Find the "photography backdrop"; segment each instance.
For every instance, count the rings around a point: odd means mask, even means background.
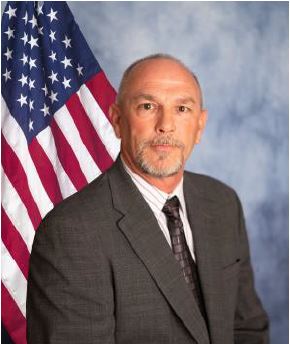
[[[236,189],[242,201],[246,218],[257,290],[270,317],[272,344],[288,344],[288,123],[288,2],[282,2],[81,2],[68,2],[78,24],[100,64],[114,87],[118,87],[122,72],[133,61],[146,55],[159,52],[168,53],[181,59],[193,71],[198,75],[203,89],[206,107],[209,113],[208,123],[202,141],[193,154],[187,165],[189,170],[210,175],[223,181]]]
[[[243,204],[247,225],[257,290],[270,317],[272,344],[288,344],[288,158],[288,2],[68,2],[78,24],[92,50],[113,86],[117,89],[123,71],[133,61],[146,55],[160,52],[172,54],[183,61],[199,77],[209,115],[208,123],[202,142],[195,150],[187,165],[188,170],[210,175],[230,185],[238,192]]]

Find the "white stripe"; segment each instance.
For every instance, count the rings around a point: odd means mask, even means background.
[[[27,283],[26,279],[22,272],[15,261],[11,256],[9,252],[1,240],[1,257],[2,257],[1,261],[2,265],[1,274],[1,278],[4,285],[13,299],[14,299],[16,303],[24,317],[26,316],[26,303]]]
[[[55,113],[54,118],[59,127],[70,145],[75,154],[80,165],[80,167],[86,178],[88,182],[89,182],[96,178],[101,172],[84,144],[83,143],[78,130],[66,106],[64,105]]]
[[[9,111],[3,98],[2,99],[2,131],[5,138],[8,143],[17,156],[20,161],[22,166],[25,171],[28,181],[29,188],[34,199],[40,212],[42,218],[54,207],[48,196],[42,184],[36,169],[29,152],[26,138],[21,128],[18,124],[16,120],[11,116]]]
[[[12,223],[16,228],[24,241],[30,253],[35,233],[35,231],[26,208],[18,194],[15,188],[14,188],[5,174],[1,167],[1,172],[2,176],[1,180],[2,194],[2,205],[8,217]]]
[[[37,136],[37,140],[45,152],[48,158],[53,166],[54,171],[56,174],[59,185],[63,198],[65,198],[71,195],[77,191],[63,167],[58,157],[54,139],[50,126],[40,132]]]
[[[93,96],[90,91],[84,83],[81,87],[77,93],[82,104],[85,110],[100,138],[113,160],[116,160],[120,150],[120,140],[116,136],[112,126]]]

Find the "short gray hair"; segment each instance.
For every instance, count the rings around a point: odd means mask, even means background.
[[[201,87],[197,76],[180,60],[168,54],[160,53],[156,53],[158,54],[153,54],[137,60],[130,65],[129,66],[124,72],[120,83],[116,100],[117,103],[120,103],[124,93],[124,90],[130,74],[135,67],[141,63],[149,60],[162,59],[167,59],[173,61],[174,61],[183,67],[191,74],[197,85],[199,90],[201,108],[203,108],[203,99]]]

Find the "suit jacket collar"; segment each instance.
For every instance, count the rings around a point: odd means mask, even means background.
[[[125,170],[119,157],[113,166],[108,172],[110,187],[111,187],[113,204],[116,210],[123,214],[118,224],[120,229],[124,234],[135,252],[142,261],[166,299],[194,338],[199,343],[205,344],[209,343],[208,331],[205,322],[191,293],[185,282],[178,263],[175,259],[167,242],[151,210]],[[219,284],[218,271],[219,264],[216,258],[219,256],[215,238],[210,229],[213,223],[214,217],[211,213],[210,203],[201,193],[196,186],[192,184],[189,176],[185,174],[184,182],[185,198],[189,221],[193,232],[197,261],[209,322],[215,324],[212,309],[219,306],[216,295],[218,290],[223,287]]]

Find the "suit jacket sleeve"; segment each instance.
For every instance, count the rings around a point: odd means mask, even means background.
[[[30,269],[28,281],[27,308],[27,344],[78,343],[114,343],[114,318],[112,282],[108,260],[104,256],[100,242],[85,231],[85,227],[90,225],[86,219],[80,219],[79,224],[69,219],[69,215],[62,216],[58,211],[57,215],[49,215],[41,224],[36,234],[30,260]]]
[[[253,273],[250,260],[249,247],[242,207],[238,198],[237,198],[239,214],[239,231],[240,253],[241,260],[240,261],[239,284],[238,290],[237,305],[235,315],[234,334],[235,344],[264,344],[269,343],[268,322],[267,316],[255,291]]]

